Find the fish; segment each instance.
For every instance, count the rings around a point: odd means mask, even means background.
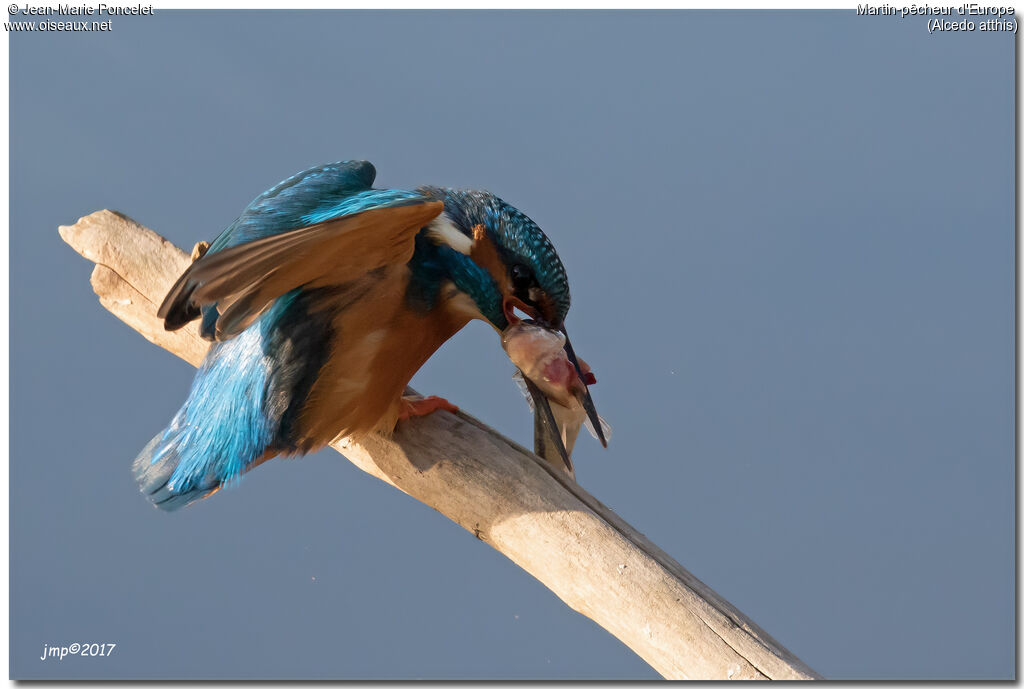
[[[611,428],[603,418],[597,416],[601,429],[601,433],[593,426],[586,406],[587,392],[586,383],[594,383],[595,379],[586,363],[579,359],[579,371],[567,354],[565,334],[529,320],[522,320],[508,327],[502,334],[502,346],[511,361],[517,368],[514,378],[524,394],[534,413],[534,437],[535,453],[554,467],[562,470],[575,480],[575,474],[571,456],[581,426],[585,425],[595,438],[607,440],[611,434]]]

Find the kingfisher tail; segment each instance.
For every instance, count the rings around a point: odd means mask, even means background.
[[[263,351],[264,343],[260,327],[248,330],[232,340],[214,345],[197,374],[188,397],[169,425],[149,442],[133,462],[133,472],[142,492],[161,509],[174,510],[210,495],[226,483],[278,453],[280,448],[276,443],[282,415],[277,403],[287,402],[272,382],[272,367]]]
[[[180,451],[181,433],[174,433],[170,428],[156,435],[145,447],[133,462],[133,473],[142,492],[159,508],[170,511],[175,510],[209,496],[220,488],[222,481],[212,475],[188,476],[175,480],[175,473],[182,464],[182,456]]]

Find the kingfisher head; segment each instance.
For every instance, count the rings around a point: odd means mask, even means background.
[[[416,191],[445,202],[445,211],[427,227],[426,237],[437,245],[445,246],[469,259],[460,261],[462,270],[456,268],[451,276],[454,283],[471,297],[482,316],[501,332],[525,316],[551,328],[561,330],[570,305],[570,291],[564,266],[547,236],[529,217],[489,192],[472,190],[458,190],[424,187]]]
[[[565,351],[584,385],[583,403],[603,445],[607,443],[586,384],[596,382],[588,367],[580,365],[569,342],[564,322],[570,306],[570,291],[564,266],[547,236],[529,217],[491,193],[484,191],[421,187],[416,192],[444,202],[444,212],[433,221],[417,240],[432,243],[439,254],[437,264],[443,266],[436,277],[450,279],[456,288],[469,296],[478,315],[500,332],[524,318],[565,335]],[[553,418],[547,401],[531,387],[536,409],[544,409],[547,418]],[[560,451],[568,465],[568,458],[559,438]]]

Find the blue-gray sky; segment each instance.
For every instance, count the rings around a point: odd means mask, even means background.
[[[15,678],[652,678],[656,674],[620,643],[494,551],[434,511],[363,474],[330,451],[295,461],[269,463],[213,498],[178,514],[159,513],[139,495],[128,470],[132,458],[184,401],[192,368],[150,344],[101,309],[88,286],[89,264],[60,242],[55,228],[100,208],[119,209],[186,247],[217,235],[257,193],[306,166],[347,158],[371,159],[380,185],[404,188],[425,183],[490,189],[529,214],[549,234],[567,265],[575,301],[568,321],[575,346],[599,374],[594,398],[616,431],[608,451],[584,437],[575,454],[579,482],[820,672],[832,678],[1010,678],[1014,671],[1014,54],[1011,34],[928,34],[921,19],[858,16],[850,12],[171,12],[114,20],[112,32],[10,35],[11,479],[11,664]],[[475,322],[444,347],[413,380],[420,390],[445,396],[523,444],[530,442],[531,420],[493,331]],[[116,641],[114,657],[40,661],[42,646]]]

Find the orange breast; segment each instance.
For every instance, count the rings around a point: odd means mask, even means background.
[[[358,437],[374,431],[391,432],[398,418],[400,397],[411,378],[433,353],[473,317],[472,310],[464,307],[463,298],[450,291],[444,294],[435,309],[425,314],[414,313],[405,305],[405,293],[409,280],[409,269],[403,265],[390,267],[363,278],[324,307],[337,311],[334,316],[335,338],[332,352],[310,394],[299,422],[300,435],[312,446],[321,446],[339,435]]]

